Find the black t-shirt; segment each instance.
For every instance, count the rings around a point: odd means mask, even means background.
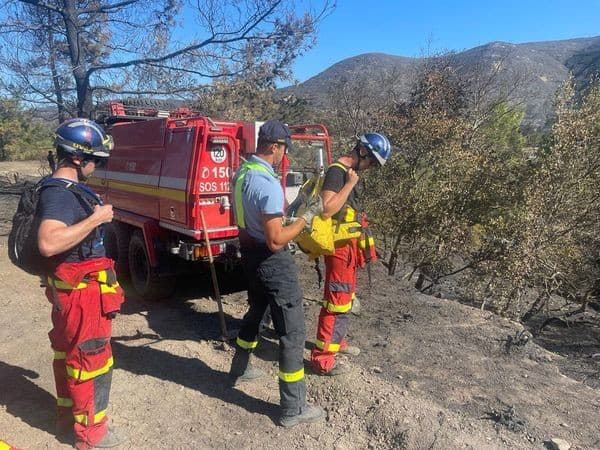
[[[326,190],[338,193],[344,187],[346,180],[347,172],[338,166],[330,166],[326,172],[322,188],[322,191]],[[361,211],[359,199],[359,193],[356,184],[349,195],[346,203],[357,211]],[[345,211],[343,207],[340,211],[333,216],[336,220],[343,215]]]
[[[40,220],[49,219],[57,220],[64,223],[68,226],[73,225],[83,220],[89,216],[93,209],[93,205],[97,203],[97,199],[91,194],[85,194],[85,200],[79,199],[77,195],[69,190],[65,187],[57,186],[50,186],[42,189],[38,204],[37,214]],[[91,232],[80,244],[56,256],[52,257],[53,261],[57,264],[64,262],[80,262],[89,259],[103,257],[105,256],[105,249],[103,243],[103,232],[101,227]],[[86,207],[83,206],[85,201]]]

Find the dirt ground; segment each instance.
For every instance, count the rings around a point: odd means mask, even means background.
[[[183,281],[171,300],[151,304],[129,295],[121,315],[114,321],[115,366],[109,411],[111,422],[130,437],[124,449],[300,448],[355,449],[544,449],[551,438],[561,438],[577,449],[600,449],[600,331],[587,328],[585,334],[567,330],[573,342],[554,353],[538,345],[538,338],[521,346],[506,343],[524,328],[504,318],[451,301],[419,294],[405,281],[387,276],[382,267],[375,265],[372,292],[362,289],[364,299],[362,316],[353,318],[349,340],[364,351],[348,361],[350,372],[334,379],[307,373],[309,400],[326,408],[327,420],[319,424],[301,425],[288,430],[276,426],[278,397],[277,378],[277,340],[262,337],[257,354],[257,364],[271,376],[233,389],[227,386],[226,375],[233,351],[220,341],[216,305],[207,295],[208,278],[203,275]],[[0,438],[22,449],[59,449],[71,447],[53,436],[54,392],[51,364],[52,357],[47,338],[50,308],[36,279],[11,265],[6,254],[6,233],[19,196],[7,193],[0,196],[0,281],[4,289],[0,299]],[[307,341],[306,359],[315,333],[319,293],[315,273],[302,255],[297,256],[306,301]],[[228,327],[234,331],[245,311],[245,292],[223,295]],[[561,328],[551,326],[539,342],[548,346],[564,333]],[[565,370],[586,357],[585,372]],[[366,277],[361,273],[361,286],[366,286]]]

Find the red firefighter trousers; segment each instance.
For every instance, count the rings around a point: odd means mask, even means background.
[[[52,277],[46,290],[46,296],[53,305],[52,317],[53,329],[48,333],[54,353],[53,365],[57,394],[58,431],[65,431],[70,428],[74,430],[77,449],[84,450],[92,447],[101,440],[107,431],[107,411],[111,382],[113,360],[110,342],[112,319],[123,300],[122,291],[115,279],[111,261],[104,258],[73,264],[62,263],[56,271],[56,277]],[[112,280],[106,280],[106,273],[113,273]],[[108,265],[109,270],[99,269]]]
[[[355,239],[342,246],[336,248],[334,254],[324,257],[326,271],[325,278],[324,301],[320,312],[317,330],[317,337],[315,346],[311,353],[311,363],[314,370],[318,373],[328,373],[335,364],[335,355],[347,346],[345,339],[348,329],[350,318],[349,314],[355,294],[357,269],[359,265],[359,256]]]

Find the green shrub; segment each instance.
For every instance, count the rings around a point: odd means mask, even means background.
[[[38,159],[46,153],[51,146],[51,130],[49,126],[33,119],[23,109],[19,107],[18,103],[12,100],[0,99],[0,160],[27,160]]]
[[[504,314],[526,318],[538,311],[554,296],[560,296],[569,304],[583,305],[598,298],[600,291],[600,85],[596,83],[581,97],[576,96],[572,83],[568,83],[558,94],[555,114],[556,120],[549,135],[526,139],[521,131],[522,113],[499,95],[489,93],[484,102],[472,98],[470,84],[444,65],[425,68],[415,81],[411,95],[407,100],[365,106],[361,99],[369,97],[357,90],[356,109],[348,96],[330,112],[334,133],[345,133],[349,139],[351,130],[372,130],[386,133],[399,148],[383,168],[362,175],[365,185],[365,206],[379,238],[379,246],[391,275],[395,272],[400,260],[412,267],[407,276],[417,271],[422,275],[417,287],[426,291],[446,278],[460,274],[457,295],[478,305],[483,303]]]

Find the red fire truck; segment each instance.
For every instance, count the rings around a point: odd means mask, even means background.
[[[153,110],[128,110],[119,103],[111,103],[111,115],[103,120],[108,132],[112,135],[115,145],[106,167],[95,172],[88,184],[106,201],[114,206],[114,221],[106,228],[105,241],[107,252],[116,260],[118,272],[130,275],[133,287],[139,295],[147,299],[159,299],[172,293],[176,274],[201,269],[202,263],[208,262],[208,249],[205,243],[206,233],[215,261],[230,267],[239,258],[238,233],[233,214],[231,180],[242,159],[255,152],[258,130],[262,122],[239,122],[210,119],[184,108],[169,112]],[[321,166],[330,162],[330,142],[327,130],[323,125],[291,125],[296,166]],[[290,161],[285,159],[280,170],[284,186]]]

